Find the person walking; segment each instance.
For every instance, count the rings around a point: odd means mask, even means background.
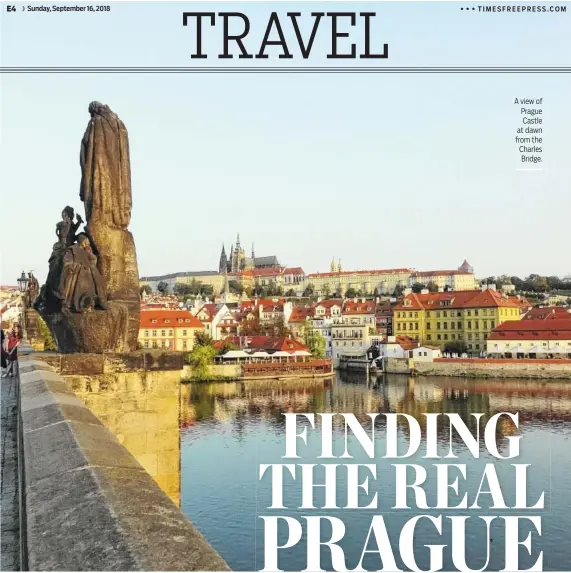
[[[8,368],[5,377],[8,376],[13,377],[17,375],[18,371],[18,357],[17,350],[22,338],[21,330],[18,324],[15,324],[8,337],[7,348],[7,354]]]
[[[5,347],[6,339],[5,333],[3,327],[1,330],[1,362],[2,376],[3,376],[5,371],[7,368],[7,355]]]

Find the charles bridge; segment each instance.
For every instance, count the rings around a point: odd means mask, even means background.
[[[93,101],[89,106],[90,119],[80,146],[81,183],[78,196],[85,206],[86,224],[70,205],[64,208],[55,229],[57,240],[52,249],[46,283],[40,287],[33,275],[27,282],[22,317],[24,338],[19,349],[19,373],[2,380],[1,570],[94,571],[228,571],[228,566],[180,510],[180,455],[179,426],[182,354],[137,350],[139,323],[139,278],[134,238],[129,230],[132,202],[129,144],[126,126],[108,106]],[[41,349],[40,316],[51,332],[59,350],[55,353],[34,351]]]

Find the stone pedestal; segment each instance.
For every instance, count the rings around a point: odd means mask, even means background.
[[[78,353],[134,352],[137,348],[137,343],[139,310],[138,304],[109,301],[107,311],[97,310],[82,313],[64,312],[44,315],[44,319],[53,335],[60,352],[65,354]]]
[[[39,326],[38,322],[40,318],[39,313],[35,309],[31,308],[26,308],[24,311],[24,320],[23,329],[25,333],[26,338],[31,345],[36,348],[40,342],[43,345],[44,340],[40,340]]]

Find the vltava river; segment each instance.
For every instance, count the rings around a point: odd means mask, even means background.
[[[373,515],[383,515],[399,568],[407,570],[398,556],[398,536],[403,525],[414,515],[542,515],[541,537],[527,524],[520,529],[520,541],[532,530],[532,555],[520,548],[520,570],[531,566],[543,550],[543,570],[571,570],[571,384],[563,382],[446,379],[393,377],[368,384],[362,376],[339,376],[331,382],[299,381],[285,385],[276,382],[196,384],[183,386],[181,420],[181,508],[234,570],[261,570],[264,566],[264,522],[259,516],[288,515],[304,524],[303,515],[327,515],[341,518],[347,529],[340,545],[344,550],[347,569],[353,569],[359,563]],[[471,413],[482,413],[485,421],[498,412],[519,412],[519,431],[508,421],[498,426],[497,439],[501,453],[507,451],[507,436],[521,435],[520,456],[511,460],[496,460],[482,446],[480,459],[474,459],[461,441],[454,445],[456,460],[425,460],[423,450],[411,457],[397,462],[423,465],[427,471],[426,491],[429,505],[434,505],[434,463],[467,464],[467,479],[460,481],[458,498],[452,493],[451,504],[457,504],[467,491],[469,504],[473,503],[486,463],[494,463],[507,505],[514,504],[515,492],[512,463],[529,464],[527,498],[532,506],[545,491],[544,510],[492,510],[489,494],[480,496],[481,510],[394,510],[394,461],[380,458],[371,461],[350,434],[352,460],[319,460],[321,449],[320,431],[308,431],[308,443],[300,452],[304,459],[285,461],[284,412],[312,413],[353,412],[367,428],[366,413],[399,412],[414,416],[423,428],[424,413],[457,413],[469,424]],[[370,480],[370,495],[363,497],[362,506],[378,491],[378,509],[300,510],[301,489],[298,482],[285,478],[284,504],[291,509],[271,510],[271,477],[258,478],[260,463],[377,463],[377,480]],[[484,521],[472,516],[467,522],[466,557],[468,567],[481,570],[486,561],[488,538]],[[415,553],[420,569],[429,569],[427,544],[451,545],[449,521],[444,518],[442,536],[426,519],[417,526]],[[504,531],[499,518],[491,526],[489,545],[490,556],[487,571],[504,568]],[[284,571],[306,569],[305,524],[303,537],[293,548],[280,551],[279,565]],[[341,453],[345,438],[342,427],[334,427],[334,452]],[[382,569],[378,554],[370,554],[362,563],[367,570]],[[339,506],[344,506],[346,474],[338,474]],[[454,570],[448,546],[444,551],[444,570]],[[323,550],[322,569],[332,570],[329,550]],[[407,447],[406,423],[399,437],[399,452]],[[439,440],[448,443],[448,436],[443,426],[439,428]],[[317,492],[315,504],[323,503],[324,495]],[[324,540],[329,539],[330,529],[323,529]],[[285,532],[280,531],[280,544],[285,542]],[[376,549],[372,539],[367,549]],[[324,473],[316,472],[316,482]]]

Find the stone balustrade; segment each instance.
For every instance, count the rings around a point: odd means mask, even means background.
[[[21,515],[24,568],[37,571],[228,571],[228,566],[151,477],[105,426],[69,388],[61,376],[49,364],[23,352],[20,361],[20,395],[19,399]]]

